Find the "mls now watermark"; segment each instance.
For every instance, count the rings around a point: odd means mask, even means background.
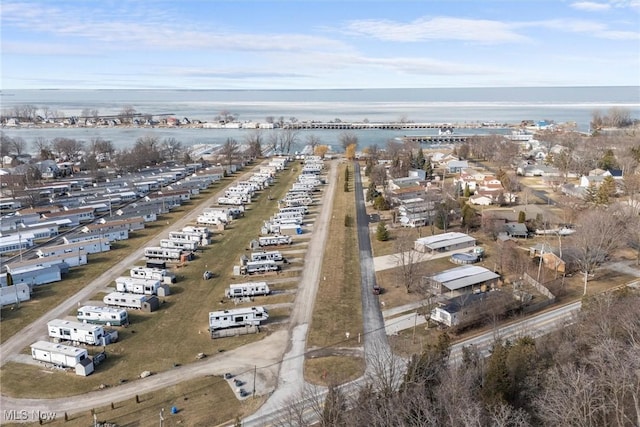
[[[12,409],[8,410],[3,410],[3,421],[21,421],[23,422],[28,421],[51,421],[55,420],[56,416],[56,412],[51,411],[31,410],[25,410]]]

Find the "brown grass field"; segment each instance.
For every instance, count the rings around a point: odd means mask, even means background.
[[[131,326],[119,329],[120,341],[106,347],[107,359],[91,376],[84,378],[64,373],[49,373],[36,366],[26,365],[10,368],[8,364],[0,373],[3,392],[18,397],[56,397],[83,393],[95,389],[101,384],[112,385],[121,380],[133,380],[143,371],[159,372],[170,369],[176,364],[183,365],[192,362],[197,353],[212,354],[237,347],[261,338],[260,334],[213,340],[208,335],[208,313],[213,310],[231,306],[229,301],[220,302],[225,288],[230,282],[242,280],[232,276],[232,265],[238,264],[240,254],[244,253],[250,240],[258,235],[263,220],[269,217],[276,209],[277,201],[290,187],[297,174],[293,167],[277,176],[277,183],[270,188],[271,200],[264,195],[259,196],[246,212],[245,217],[238,220],[229,229],[215,235],[212,244],[198,251],[197,258],[178,270],[179,281],[171,287],[172,295],[164,298],[159,311],[152,313],[133,313]],[[205,281],[200,275],[206,269],[212,270],[217,276],[213,279]],[[97,274],[105,269],[98,264],[91,263],[87,265]],[[56,285],[67,295],[73,294],[62,281]],[[285,317],[287,312],[284,308],[282,314],[275,312],[275,316]],[[130,251],[134,250],[133,242],[127,241]],[[139,241],[136,247],[142,246],[147,239]],[[184,214],[179,212],[171,213],[177,217]],[[261,280],[259,275],[248,280]],[[83,284],[88,279],[77,278]],[[46,304],[54,304],[42,298]]]
[[[350,171],[349,192],[343,190],[346,164],[341,164],[338,173],[332,218],[329,227],[329,238],[326,244],[320,283],[314,307],[312,322],[308,333],[307,350],[323,349],[328,354],[333,354],[333,348],[360,347],[356,337],[362,333],[362,307],[360,293],[361,279],[355,220],[355,197],[353,191],[353,166],[348,164]],[[360,376],[364,368],[360,357],[356,363],[347,362],[337,363],[334,357],[318,357],[311,362],[308,358],[305,362],[305,378],[315,383],[324,384],[331,378],[347,379]],[[345,215],[352,217],[350,225],[345,227]],[[319,372],[329,372],[324,377],[316,375]],[[350,332],[350,339],[346,339],[345,332]]]

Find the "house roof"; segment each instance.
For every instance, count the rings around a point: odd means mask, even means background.
[[[432,280],[439,283],[443,286],[452,291],[483,283],[500,277],[499,275],[481,266],[467,265],[462,266],[443,271],[431,277]]]
[[[416,240],[418,243],[431,249],[437,249],[446,247],[452,245],[459,244],[465,242],[471,242],[475,243],[476,239],[466,234],[458,232],[450,232],[437,235],[421,238]]]
[[[523,223],[511,222],[505,224],[505,229],[509,235],[517,235],[528,234],[528,230],[525,224]]]

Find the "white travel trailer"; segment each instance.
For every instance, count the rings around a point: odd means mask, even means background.
[[[204,215],[200,215],[196,218],[196,222],[197,224],[210,225],[218,225],[223,224],[225,223],[218,218]]]
[[[233,196],[227,196],[218,198],[217,203],[220,205],[231,205],[238,206],[246,204],[251,202],[251,198],[249,197]]]
[[[237,298],[249,296],[268,295],[270,291],[268,284],[265,282],[249,282],[247,283],[231,284],[225,291],[225,296],[228,298]]]
[[[146,247],[144,252],[146,259],[154,259],[168,261],[181,261],[182,251],[183,250],[175,248],[151,247]]]
[[[268,311],[263,307],[250,307],[246,308],[242,308],[220,311],[209,312],[209,327],[211,331],[219,329],[247,326],[259,326],[264,321],[268,320]]]
[[[258,238],[258,245],[262,247],[269,246],[290,245],[292,242],[292,237],[287,235],[275,235],[271,236],[264,236]]]
[[[279,212],[277,212],[281,214],[290,213],[298,213],[303,214],[303,215],[308,213],[308,207],[303,205],[304,206],[283,207],[279,208]]]
[[[190,232],[178,231],[169,231],[169,240],[186,240],[193,241],[200,245],[207,245],[209,242],[208,238],[203,237],[201,233]]]
[[[58,366],[68,368],[76,368],[76,374],[86,376],[93,372],[94,368],[93,363],[89,357],[86,349],[62,345],[45,341],[38,341],[31,345],[31,352],[33,359]]]
[[[182,239],[178,240],[168,239],[160,239],[160,247],[164,248],[168,248],[179,249],[186,251],[195,251],[198,247],[198,243],[195,241]]]
[[[102,326],[94,324],[87,324],[80,322],[55,319],[47,323],[49,337],[67,341],[71,341],[91,345],[106,345],[111,343],[114,339],[113,334],[106,334]],[[117,331],[114,336],[117,338]]]
[[[176,282],[176,277],[173,273],[168,271],[165,269],[139,266],[135,266],[130,269],[130,277],[134,278],[147,279],[152,279],[157,280],[165,284],[171,284]]]
[[[261,261],[250,261],[240,267],[240,274],[262,274],[270,272],[279,271],[280,267],[275,261],[271,260],[265,260]]]
[[[103,301],[106,305],[123,307],[127,308],[138,309],[151,312],[156,310],[159,306],[159,302],[157,297],[148,295],[124,293],[120,292],[114,292],[107,295],[103,298]]]
[[[303,222],[304,214],[302,213],[292,212],[289,212],[285,213],[276,213],[273,217],[274,220],[281,221],[290,221],[288,220],[294,221],[294,223],[300,224]]]
[[[159,280],[151,279],[128,277],[122,276],[115,279],[116,287],[116,291],[119,292],[150,295],[157,295],[161,284]]]
[[[256,252],[252,253],[251,252],[250,261],[261,261],[268,260],[279,261],[283,261],[284,259],[280,251],[264,251],[260,252]]]
[[[99,306],[83,306],[78,309],[76,317],[80,322],[95,324],[103,324],[109,326],[123,326],[129,324],[128,314],[126,310],[122,308]]]

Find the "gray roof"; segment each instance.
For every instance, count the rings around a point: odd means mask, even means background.
[[[466,234],[458,232],[450,232],[418,239],[415,241],[420,244],[433,250],[446,247],[451,245],[455,245],[466,242],[471,242],[475,243],[476,239]]]
[[[439,283],[448,289],[453,291],[499,278],[499,275],[481,266],[466,265],[443,271],[431,277],[431,280]]]

